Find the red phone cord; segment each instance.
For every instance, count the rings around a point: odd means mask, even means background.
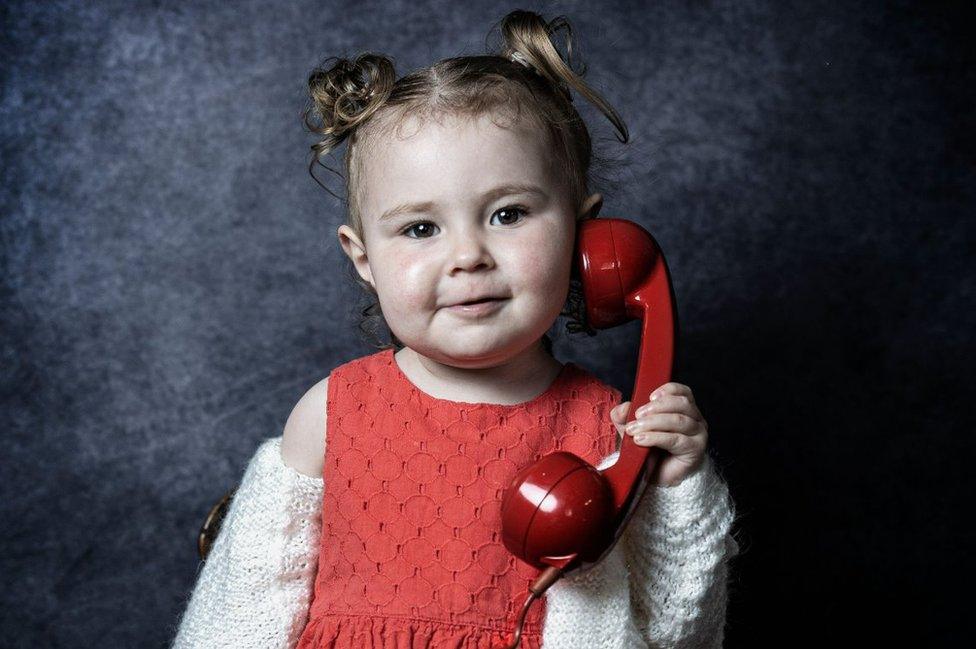
[[[523,605],[519,615],[511,644],[506,645],[504,649],[517,649],[520,643],[522,630],[527,612],[530,606],[534,600],[542,596],[546,590],[562,576],[562,570],[554,565],[543,570],[529,588],[530,592],[528,597]]]

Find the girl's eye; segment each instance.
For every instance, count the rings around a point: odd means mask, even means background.
[[[504,218],[512,218],[513,215],[521,214],[524,215],[528,212],[522,208],[517,206],[509,206],[499,209],[493,214],[493,218],[496,215],[503,214],[507,216]],[[509,225],[514,223],[518,221],[508,221],[503,225]]]
[[[425,228],[428,233],[430,229],[435,226],[429,222],[423,221],[419,221],[411,224],[405,227],[402,231],[403,235],[421,228]],[[421,234],[421,236],[413,237],[409,238],[428,238],[428,236]]]

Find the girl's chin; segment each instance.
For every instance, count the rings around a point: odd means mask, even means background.
[[[480,346],[482,347],[449,348],[439,347],[430,357],[443,363],[458,366],[482,362],[495,361],[507,357],[509,348],[505,346]]]
[[[510,360],[531,345],[531,340],[522,341],[509,337],[493,341],[489,341],[476,335],[469,337],[463,334],[451,334],[451,344],[433,344],[414,347],[417,352],[440,363],[457,367],[463,367],[471,369],[494,366]]]

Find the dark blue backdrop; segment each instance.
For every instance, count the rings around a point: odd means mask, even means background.
[[[571,19],[590,82],[616,106],[630,127],[633,143],[620,147],[606,122],[586,106],[599,151],[618,160],[606,174],[604,215],[636,219],[653,231],[668,255],[679,303],[683,353],[676,379],[691,386],[710,425],[713,450],[739,508],[741,556],[733,563],[726,647],[754,647],[758,641],[850,647],[859,637],[943,646],[963,628],[963,604],[952,601],[943,583],[967,565],[975,536],[961,513],[971,491],[974,298],[974,53],[961,3],[803,2],[528,3],[520,6]],[[3,480],[0,558],[3,645],[13,647],[164,647],[171,638],[198,569],[194,537],[208,506],[236,481],[261,439],[279,434],[295,400],[336,365],[371,351],[355,330],[356,291],[334,234],[343,209],[306,175],[310,137],[299,125],[307,74],[323,57],[376,50],[396,57],[399,75],[447,56],[483,52],[487,27],[514,7],[491,2],[5,2],[0,10],[2,177],[0,192]],[[586,340],[555,338],[557,357],[578,362],[627,392],[639,333],[633,323]]]

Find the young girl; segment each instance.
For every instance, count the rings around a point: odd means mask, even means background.
[[[547,333],[570,297],[580,315],[570,283],[577,220],[597,217],[603,197],[587,191],[591,149],[588,133],[572,102],[571,88],[596,105],[627,139],[626,128],[612,108],[580,79],[555,48],[551,37],[566,21],[547,23],[535,13],[515,11],[501,22],[505,43],[499,55],[450,58],[397,80],[389,58],[369,53],[313,72],[308,85],[321,126],[305,122],[323,137],[313,161],[348,139],[345,161],[349,214],[337,235],[364,288],[379,300],[376,311],[390,331],[391,342],[376,353],[341,364],[300,399],[279,438],[266,439],[249,465],[182,618],[174,647],[425,648],[500,648],[512,645],[515,622],[537,570],[509,554],[501,540],[500,496],[518,470],[551,451],[567,450],[602,468],[613,464],[621,434],[664,450],[650,485],[619,542],[604,559],[585,572],[570,572],[530,608],[519,645],[531,649],[610,647],[721,647],[725,617],[727,561],[739,550],[732,536],[733,503],[706,450],[708,429],[689,387],[672,381],[658,388],[637,411],[637,421],[625,427],[631,403],[580,366],[555,360]]]

